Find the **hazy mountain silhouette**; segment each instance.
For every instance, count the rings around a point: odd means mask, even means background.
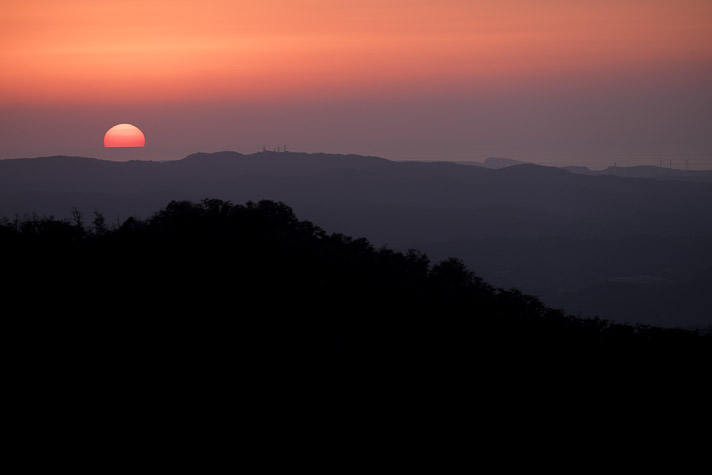
[[[526,162],[502,157],[490,157],[483,162],[483,166],[490,168],[496,169],[503,168],[511,166],[527,164],[531,164],[530,162]]]
[[[708,170],[688,170],[655,166],[617,166],[609,167],[603,170],[590,170],[589,168],[580,166],[569,166],[563,168],[573,173],[591,175],[595,176],[602,175],[611,175],[629,178],[648,178],[660,180],[675,180],[693,182],[712,182],[712,171]]]
[[[0,215],[32,213],[65,217],[74,206],[88,216],[96,209],[104,213],[109,223],[123,222],[128,216],[147,216],[168,201],[176,199],[198,200],[207,195],[239,202],[273,199],[289,203],[302,217],[321,224],[326,230],[367,237],[377,245],[388,244],[399,249],[417,247],[437,257],[457,256],[495,285],[513,286],[542,296],[550,305],[566,305],[573,311],[664,325],[712,324],[704,295],[709,292],[708,269],[712,268],[712,205],[711,183],[574,174],[562,169],[532,165],[520,165],[494,169],[443,162],[395,162],[376,157],[341,155],[267,152],[245,155],[233,151],[208,154],[194,154],[182,160],[166,162],[113,162],[77,157],[0,160]],[[685,304],[672,314],[649,313],[651,295],[659,300],[664,294],[671,303],[684,294]],[[591,307],[589,293],[603,290],[610,293]],[[626,317],[615,309],[626,308]],[[620,292],[621,285],[632,292]]]
[[[455,163],[465,165],[485,167],[486,168],[496,169],[503,168],[511,166],[527,164],[531,164],[531,162],[527,162],[501,157],[489,157],[484,162],[468,161],[456,161],[452,163]]]

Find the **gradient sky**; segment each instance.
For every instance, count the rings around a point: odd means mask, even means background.
[[[211,0],[60,0],[3,0],[0,23],[0,158],[69,154],[115,159],[177,159],[196,151],[234,150],[246,153],[286,145],[293,151],[373,154],[399,160],[483,160],[492,155],[551,164],[582,164],[592,166],[655,164],[661,159],[675,158],[674,167],[684,167],[683,158],[694,168],[712,168],[712,0]],[[124,122],[139,126],[146,135],[146,149],[103,150],[103,135],[111,126]]]

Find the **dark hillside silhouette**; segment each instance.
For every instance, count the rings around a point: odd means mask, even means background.
[[[145,388],[189,383],[187,390],[256,387],[275,397],[302,387],[364,391],[404,388],[439,391],[458,390],[493,393],[533,387],[583,387],[655,385],[663,381],[684,385],[702,384],[712,352],[711,336],[688,331],[616,324],[605,320],[574,318],[516,290],[496,289],[471,272],[461,261],[451,258],[433,264],[421,251],[398,252],[340,234],[330,234],[310,222],[298,220],[290,207],[272,200],[238,205],[215,199],[198,202],[174,201],[147,220],[128,218],[117,229],[106,229],[99,213],[91,221],[75,214],[76,222],[44,218],[5,220],[0,228],[0,246],[5,252],[3,263],[4,314],[19,363],[34,375],[59,385],[107,384],[105,378],[127,379]]]

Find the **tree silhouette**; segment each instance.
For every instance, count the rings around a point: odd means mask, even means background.
[[[6,251],[3,268],[6,312],[18,326],[35,327],[31,341],[19,339],[44,360],[80,353],[93,372],[119,359],[140,377],[180,368],[213,381],[235,378],[262,385],[301,384],[323,387],[436,387],[475,391],[484,386],[515,384],[570,384],[575,380],[615,381],[624,385],[633,371],[638,381],[671,378],[691,382],[684,375],[703,371],[712,354],[709,333],[619,324],[597,318],[577,318],[547,307],[535,297],[490,286],[454,257],[431,265],[428,256],[413,249],[404,253],[385,248],[375,249],[367,239],[328,233],[309,221],[300,221],[286,204],[272,201],[238,204],[210,199],[199,202],[173,201],[146,220],[128,218],[117,229],[107,230],[102,214],[95,212],[92,232],[85,232],[75,216],[74,223],[33,216],[14,224],[7,219],[0,222],[0,244]]]
[[[94,214],[94,218],[92,222],[93,231],[95,235],[100,236],[104,235],[108,232],[108,228],[104,217],[102,213],[95,209]]]

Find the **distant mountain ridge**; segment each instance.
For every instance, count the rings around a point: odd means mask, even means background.
[[[611,175],[629,178],[648,178],[662,180],[673,180],[703,182],[712,182],[712,170],[686,170],[655,166],[632,166],[628,167],[618,166],[608,167],[603,170],[592,170],[586,167],[576,166],[563,167],[563,169],[573,173],[597,176],[602,175]]]
[[[672,180],[698,182],[712,182],[712,170],[704,170],[676,169],[659,166],[654,166],[643,165],[639,166],[614,166],[601,170],[592,170],[585,166],[548,167],[551,168],[560,168],[571,173],[596,176],[605,175],[610,175],[628,178],[647,178],[659,180]],[[466,161],[461,161],[453,162],[458,164],[472,166],[494,169],[498,169],[523,165],[534,165],[534,163],[499,157],[489,157],[484,162]]]
[[[11,162],[21,168],[20,161],[30,160],[42,162],[59,160],[77,163],[86,162],[105,162],[111,164],[127,163],[140,164],[172,164],[178,162],[192,162],[199,161],[220,162],[243,159],[282,159],[286,157],[297,160],[306,159],[334,164],[348,164],[359,166],[368,163],[414,163],[466,165],[489,169],[500,169],[525,165],[541,166],[545,168],[558,168],[574,174],[578,174],[594,176],[610,175],[628,178],[648,178],[660,180],[680,180],[685,181],[712,182],[712,170],[687,170],[656,166],[612,166],[602,170],[593,170],[585,166],[568,166],[560,167],[540,165],[532,162],[523,161],[502,157],[489,157],[483,162],[465,161],[392,161],[381,157],[352,154],[337,154],[294,152],[279,152],[265,151],[248,154],[232,151],[224,151],[210,153],[200,152],[191,154],[182,159],[161,161],[137,160],[118,162],[89,157],[61,155],[31,158],[16,158],[0,159],[0,163]]]
[[[519,165],[532,164],[531,162],[527,162],[501,157],[490,157],[483,162],[483,166],[496,169]]]
[[[339,203],[344,214],[355,213],[363,220],[370,214],[370,224],[362,229],[348,225],[344,231],[359,235],[366,234],[375,241],[402,242],[410,235],[423,239],[573,235],[584,236],[624,236],[638,233],[669,234],[712,232],[712,186],[708,183],[690,183],[644,179],[633,179],[605,174],[589,175],[571,173],[563,169],[527,164],[494,169],[466,166],[445,162],[394,162],[382,158],[351,155],[262,152],[247,155],[235,152],[220,152],[208,154],[195,154],[180,160],[165,162],[136,161],[115,162],[79,157],[52,157],[0,160],[0,215],[34,212],[61,216],[67,214],[72,206],[98,208],[125,215],[149,213],[167,199],[182,198],[197,200],[209,196],[241,201],[260,199],[279,199],[316,216],[307,216],[338,227],[346,223],[325,215]],[[147,200],[145,206],[126,206],[119,203],[124,199],[136,202]],[[425,221],[420,216],[424,211],[432,216]],[[383,225],[374,222],[383,218]]]
[[[280,199],[310,218],[355,235],[367,235],[375,241],[396,243],[459,238],[568,236],[610,237],[640,234],[686,234],[712,231],[712,186],[708,183],[633,179],[605,174],[591,175],[575,174],[562,169],[528,164],[492,169],[441,162],[394,162],[382,158],[351,155],[262,152],[251,154],[222,152],[207,154],[195,154],[180,160],[165,162],[134,161],[115,162],[79,157],[52,157],[0,160],[0,215],[35,212],[66,217],[73,206],[88,210],[98,208],[112,214],[129,215],[150,213],[168,199],[182,198],[195,200],[214,196],[239,202],[258,199]],[[332,216],[337,204],[344,219]]]

